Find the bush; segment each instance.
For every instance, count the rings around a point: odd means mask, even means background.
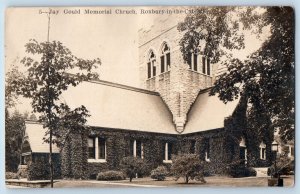
[[[97,180],[104,180],[108,181],[117,180],[124,180],[126,178],[123,172],[121,171],[106,171],[104,172],[100,172],[97,176]]]
[[[18,177],[17,173],[11,172],[6,172],[5,175],[5,179],[18,179]]]
[[[200,160],[198,155],[194,154],[181,154],[183,155],[174,156],[174,158],[172,162],[171,171],[174,174],[176,182],[181,176],[185,179],[185,183],[188,183],[190,179],[191,180],[195,180],[200,181],[204,183],[207,183],[204,179],[204,162]]]
[[[234,178],[247,177],[252,176],[256,176],[257,173],[256,172],[253,168],[249,167],[248,168],[245,164],[245,160],[238,160],[228,165],[228,172],[227,170],[228,175]]]
[[[120,165],[121,168],[129,179],[131,183],[132,179],[138,175],[138,177],[142,177],[150,174],[149,167],[149,166],[143,159],[135,157],[129,156],[131,157],[126,157],[121,160]]]
[[[44,156],[35,156],[35,159],[29,164],[28,165],[28,180],[50,180],[50,167],[48,157]],[[58,158],[54,156],[53,159],[53,168],[54,174],[53,178],[56,179],[62,178],[61,177],[61,171],[60,167],[59,158]]]
[[[167,168],[163,166],[158,166],[157,168],[151,171],[151,178],[153,179],[157,179],[155,180],[161,181],[165,180],[166,176],[167,176],[168,172]]]

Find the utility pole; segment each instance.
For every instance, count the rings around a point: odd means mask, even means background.
[[[53,179],[54,175],[53,162],[52,156],[53,156],[52,144],[53,136],[52,126],[51,109],[53,107],[48,106],[48,110],[49,128],[49,156],[50,174],[51,188],[53,188]],[[50,35],[50,20],[51,10],[49,7],[49,11],[45,12],[41,12],[43,15],[43,13],[47,14],[48,19],[47,36],[47,52],[50,52],[50,41],[49,43]],[[50,76],[50,61],[48,61],[48,76]],[[50,95],[48,92],[48,99],[50,99]],[[48,86],[49,88],[49,83]],[[50,101],[49,104],[50,106]]]

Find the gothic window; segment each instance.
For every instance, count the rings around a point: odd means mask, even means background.
[[[153,51],[151,51],[149,55],[148,61],[147,64],[147,72],[148,74],[147,73],[148,78],[150,78],[156,76],[156,57]]]
[[[164,42],[162,47],[160,61],[161,59],[161,73],[168,71],[170,68],[171,63],[170,52],[170,47],[165,43]]]
[[[88,161],[91,162],[105,162],[106,160],[106,142],[105,138],[97,137],[91,137],[89,138],[88,139]]]
[[[265,160],[266,160],[266,144],[263,143],[265,142],[261,142],[260,147],[259,145],[260,149],[260,159]]]
[[[143,143],[139,140],[131,140],[130,143],[130,152],[131,156],[141,158],[143,159],[144,157],[144,147]]]
[[[163,150],[163,154],[164,158],[163,162],[166,163],[171,163],[172,161],[172,151],[173,147],[172,143],[168,142],[166,143],[165,144]]]

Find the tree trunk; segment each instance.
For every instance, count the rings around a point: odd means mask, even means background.
[[[186,175],[185,182],[187,184],[188,184],[189,178],[188,177],[190,176]]]
[[[50,137],[49,141],[50,151],[49,161],[50,169],[50,174],[51,184],[51,188],[53,188],[53,168],[52,153],[52,131],[50,128]]]

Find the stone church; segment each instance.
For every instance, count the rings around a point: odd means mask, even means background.
[[[200,159],[207,162],[211,174],[221,174],[229,163],[240,159],[245,160],[246,165],[254,167],[265,167],[270,165],[271,159],[271,143],[270,138],[260,139],[253,139],[245,130],[247,126],[246,120],[247,100],[242,97],[226,104],[219,100],[217,96],[209,96],[210,89],[220,73],[224,72],[224,68],[217,64],[211,64],[209,58],[198,53],[191,53],[189,62],[184,61],[179,46],[179,41],[182,35],[177,29],[177,21],[160,17],[155,20],[153,26],[149,29],[139,29],[139,60],[140,88],[133,87],[106,81],[95,81],[85,82],[74,88],[70,88],[63,96],[63,100],[68,103],[70,107],[77,107],[83,105],[89,110],[91,116],[88,120],[88,124],[91,128],[88,134],[71,134],[65,143],[62,149],[54,148],[54,152],[57,159],[59,172],[62,177],[81,178],[91,178],[101,171],[118,169],[121,159],[127,156],[140,157],[150,164],[153,169],[159,165],[171,165],[173,155],[184,153],[193,153],[199,155]],[[42,140],[44,133],[42,125],[34,122],[27,122],[23,146],[22,161],[23,166],[36,158],[49,153],[49,146]]]

